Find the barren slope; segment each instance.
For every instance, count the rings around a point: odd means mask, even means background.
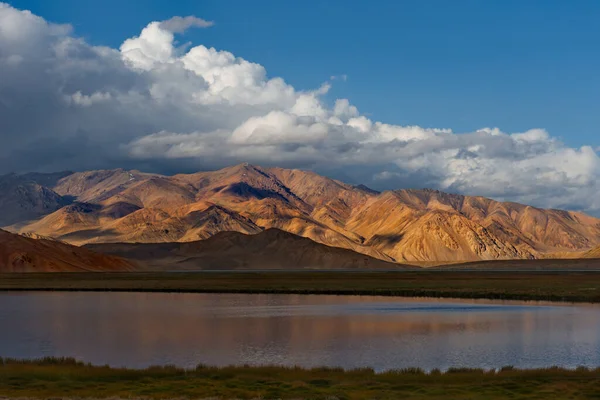
[[[413,266],[390,263],[348,250],[324,245],[277,229],[269,229],[257,234],[247,235],[235,232],[221,232],[206,240],[182,243],[138,244],[119,243],[113,244],[91,244],[86,247],[97,252],[101,252],[131,259],[146,267],[161,269],[200,269],[213,270],[236,269],[406,269],[420,269]]]
[[[595,248],[585,253],[584,252],[583,258],[593,258],[600,259],[600,246],[599,246]]]
[[[44,239],[35,239],[14,234],[0,230],[0,272],[65,272],[88,271],[131,271],[137,268],[133,262],[112,256],[94,252],[88,249],[76,247],[71,245],[56,241]]]

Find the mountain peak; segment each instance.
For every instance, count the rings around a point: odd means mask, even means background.
[[[224,168],[223,170],[246,171],[264,171],[262,167],[251,164],[247,162],[245,162],[233,166]]]
[[[357,184],[359,185],[355,185],[354,188],[372,194],[376,195],[382,193],[378,191],[373,189],[363,184]]]

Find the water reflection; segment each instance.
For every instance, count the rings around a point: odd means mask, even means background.
[[[159,364],[173,364],[189,367],[202,363],[214,365],[246,364],[275,364],[312,366],[373,367],[379,370],[415,366],[428,369],[460,366],[492,368],[507,365],[526,367],[600,365],[600,307],[507,302],[467,301],[340,296],[179,294],[141,293],[2,293],[0,300],[0,356],[26,358],[45,356],[71,356],[97,364],[137,367]]]

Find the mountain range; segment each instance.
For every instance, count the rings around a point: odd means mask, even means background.
[[[277,168],[263,168],[246,163],[215,171],[168,176],[120,169],[79,172],[13,174],[0,177],[0,225],[13,232],[41,235],[76,245],[107,243],[184,243],[207,239],[221,232],[231,231],[246,234],[257,234],[273,227],[330,246],[352,250],[387,262],[432,263],[502,259],[521,259],[578,257],[600,245],[600,220],[579,212],[542,209],[515,203],[501,202],[486,198],[451,194],[429,189],[417,190],[407,189],[379,192],[361,185],[351,185],[306,171]]]

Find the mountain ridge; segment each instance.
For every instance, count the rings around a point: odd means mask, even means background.
[[[501,202],[483,197],[452,194],[430,189],[406,189],[378,192],[361,185],[352,185],[307,171],[278,168],[263,168],[245,163],[218,170],[168,176],[120,169],[65,173],[48,190],[60,196],[53,206],[33,219],[23,219],[8,225],[12,231],[34,233],[59,239],[78,245],[107,242],[189,242],[208,238],[221,231],[236,231],[254,235],[271,227],[309,238],[326,245],[348,249],[390,262],[423,261],[465,261],[545,258],[553,254],[576,257],[600,244],[600,220],[579,212],[543,209],[512,202]],[[54,180],[38,173],[37,179],[29,173],[27,180],[36,184]]]

